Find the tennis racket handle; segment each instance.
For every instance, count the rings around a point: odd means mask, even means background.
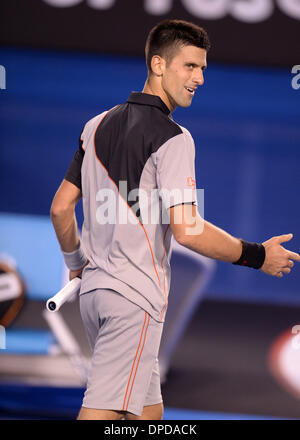
[[[78,277],[76,277],[70,281],[55,295],[47,301],[46,305],[46,309],[52,312],[54,312],[58,311],[63,304],[75,294],[76,294],[80,291],[81,279]]]

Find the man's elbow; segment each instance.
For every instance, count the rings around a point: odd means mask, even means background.
[[[182,204],[171,207],[169,212],[170,216],[170,222],[173,235],[176,241],[181,245],[185,247],[190,247],[193,243],[195,238],[194,235],[199,235],[203,230],[203,220],[198,213],[197,206],[190,204]]]
[[[191,241],[189,236],[185,235],[180,235],[182,236],[175,237],[176,241],[181,245],[188,248],[190,247],[190,243]]]
[[[56,201],[54,197],[50,210],[50,217],[52,220],[55,219],[59,218],[66,215],[70,210],[74,210],[75,208],[75,206],[60,202]]]
[[[184,229],[182,228],[172,228],[173,235],[176,241],[181,245],[187,247],[189,242],[190,237],[186,234]]]
[[[198,215],[197,221],[190,225],[186,224],[180,225],[173,225],[172,228],[173,235],[176,241],[181,245],[185,247],[190,248],[194,246],[196,240],[198,241],[204,230],[205,221]]]

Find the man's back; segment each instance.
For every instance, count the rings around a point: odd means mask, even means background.
[[[194,145],[190,134],[169,117],[169,110],[159,97],[141,93],[132,93],[127,102],[97,116],[86,124],[81,136],[82,147],[85,152],[81,170],[84,219],[82,238],[83,244],[89,263],[83,272],[81,293],[100,287],[114,289],[143,308],[158,321],[163,320],[166,307],[170,281],[170,267],[169,263],[172,235],[168,224],[163,222],[161,198],[157,197],[157,190],[188,189],[188,177],[194,178]]]

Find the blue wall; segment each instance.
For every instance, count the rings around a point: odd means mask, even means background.
[[[197,93],[191,108],[175,110],[174,119],[189,129],[196,142],[196,159],[197,187],[205,189],[205,218],[235,235],[250,241],[263,241],[274,235],[293,232],[295,237],[288,245],[291,250],[300,251],[299,208],[300,170],[300,91],[291,89],[291,71],[232,66],[210,65],[205,74],[206,83]],[[77,146],[79,134],[85,122],[95,115],[125,100],[132,90],[142,90],[146,72],[143,59],[137,58],[117,58],[109,56],[0,48],[0,64],[6,66],[7,90],[0,90],[0,208],[2,212],[48,215],[53,196],[62,179]],[[209,297],[227,298],[300,304],[300,265],[290,275],[280,279],[271,278],[257,271],[219,262],[217,273],[209,289]],[[77,210],[80,225],[82,221],[81,206]]]

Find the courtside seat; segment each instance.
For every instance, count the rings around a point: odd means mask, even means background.
[[[18,271],[19,271],[26,283],[26,294],[29,299],[36,300],[46,300],[61,288],[63,273],[63,260],[50,218],[42,216],[36,216],[6,213],[0,213],[0,254],[6,254],[11,256],[16,262]]]
[[[22,277],[26,285],[26,301],[45,301],[60,289],[62,284],[64,273],[64,264],[51,222],[48,217],[5,213],[0,213],[0,257],[3,261],[6,258],[14,260],[18,271]],[[6,349],[0,350],[0,354],[7,355],[12,353],[19,354],[51,354],[57,350],[57,344],[52,332],[50,330],[31,328],[30,327],[22,328],[6,328]],[[35,316],[31,316],[34,322]]]

